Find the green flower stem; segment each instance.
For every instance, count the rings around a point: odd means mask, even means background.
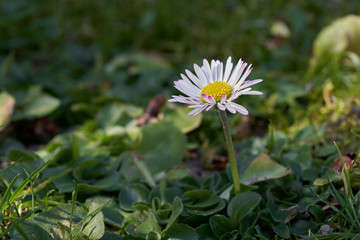
[[[238,170],[236,161],[235,156],[233,144],[229,125],[227,116],[226,111],[217,110],[218,114],[219,113],[223,128],[226,142],[227,144],[229,159],[231,168],[235,194],[236,195],[240,193],[240,184]]]

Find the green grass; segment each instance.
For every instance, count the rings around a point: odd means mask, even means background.
[[[143,1],[139,0],[109,1],[80,1],[8,0],[0,3],[0,162],[0,213],[1,239],[169,239],[342,239],[357,239],[360,230],[359,215],[359,131],[360,53],[346,47],[337,53],[314,57],[314,42],[324,28],[337,19],[357,12],[360,8],[358,1],[271,1],[202,0],[196,1]],[[264,78],[256,89],[265,93],[261,97],[243,96],[238,101],[250,111],[250,116],[233,115],[230,119],[240,177],[254,174],[254,178],[243,180],[242,193],[234,197],[230,169],[225,167],[227,156],[219,119],[214,112],[206,112],[195,118],[186,116],[185,106],[166,104],[160,106],[160,115],[144,126],[137,125],[151,99],[160,94],[167,100],[172,94],[178,94],[172,83],[187,69],[192,69],[192,63],[200,64],[204,58],[225,60],[229,56],[241,58],[255,66],[250,79]],[[334,170],[333,162],[343,162],[351,160],[351,166]],[[330,228],[331,232],[319,233],[324,226]],[[341,43],[341,36],[333,39]]]

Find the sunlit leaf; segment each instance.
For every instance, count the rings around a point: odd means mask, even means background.
[[[257,182],[265,181],[269,179],[274,179],[283,177],[290,173],[290,169],[289,167],[285,167],[281,165],[273,160],[265,153],[261,153],[256,159],[252,161],[250,165],[243,175],[240,178],[241,183],[248,184],[253,184]]]
[[[9,94],[5,92],[1,92],[0,95],[0,131],[2,130],[5,125],[9,122],[13,113],[14,108],[15,104],[15,98]]]

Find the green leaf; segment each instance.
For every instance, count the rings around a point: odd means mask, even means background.
[[[143,138],[139,148],[140,155],[144,157],[148,161],[147,165],[152,173],[154,174],[164,170],[166,170],[180,164],[184,153],[185,147],[185,136],[179,130],[169,123],[163,122],[165,121],[161,121],[155,124],[149,124],[145,125],[142,129]]]
[[[190,208],[186,208],[186,212],[189,214],[194,215],[204,216],[208,216],[218,212],[225,208],[226,206],[225,200],[221,199],[218,200],[216,204],[206,208],[198,209]]]
[[[197,240],[198,238],[198,236],[195,230],[189,226],[185,224],[176,224],[178,225],[174,225],[170,228],[166,230],[163,234],[164,235],[167,237],[163,239],[182,240]]]
[[[254,209],[260,202],[262,198],[258,193],[247,191],[249,192],[244,192],[239,194],[232,199],[230,201],[227,209],[227,213],[230,218],[235,225],[238,226],[240,221]]]
[[[5,125],[9,122],[13,113],[14,108],[15,104],[15,98],[9,94],[5,92],[1,92],[0,95],[0,131],[2,130]]]
[[[295,206],[283,205],[279,205],[275,202],[276,198],[272,195],[270,191],[267,192],[267,197],[268,201],[266,206],[271,215],[272,219],[276,222],[283,223],[287,223],[293,218],[296,216],[299,210],[298,206],[294,205]],[[285,193],[282,193],[282,196],[285,196]]]
[[[34,222],[36,223],[44,229],[49,232],[52,228],[57,228],[58,223],[60,223],[64,225],[65,226],[69,226],[70,221],[71,217],[72,205],[70,204],[65,204],[67,205],[63,205],[52,207],[48,210],[40,213],[35,216],[35,218]],[[79,207],[75,207],[74,214],[72,218],[73,222],[73,226],[80,223],[81,220],[86,217],[87,213],[84,209],[84,208]],[[77,228],[80,229],[80,226]]]
[[[85,227],[82,231],[82,233],[86,235],[91,239],[99,239],[104,235],[105,231],[104,216],[102,212],[100,211],[99,213],[99,209],[103,206],[101,204],[95,203],[91,203],[89,209],[88,215],[89,217],[89,221],[84,222]]]
[[[201,123],[202,119],[202,115],[201,114],[191,117],[188,116],[189,110],[187,107],[177,107],[176,109],[165,115],[164,121],[172,123],[176,128],[180,129],[182,133],[187,133],[199,127]]]
[[[48,94],[42,92],[40,86],[34,86],[29,89],[27,96],[22,100],[17,102],[16,109],[13,115],[13,120],[16,120],[32,118],[37,118],[49,115],[51,113],[57,109],[61,104],[60,100]]]
[[[212,230],[209,224],[203,224],[199,226],[199,227],[195,229],[198,235],[199,239],[204,240],[217,240],[218,238],[212,231]]]
[[[290,232],[296,236],[301,237],[303,237],[308,236],[309,230],[313,232],[316,231],[317,227],[317,224],[314,222],[310,220],[309,221],[305,220],[299,220],[290,226]]]
[[[331,54],[338,53],[346,50],[354,52],[360,55],[360,47],[358,43],[360,42],[360,16],[352,15],[348,15],[348,16],[338,19],[322,30],[318,35],[314,42],[313,51],[315,57],[320,57],[325,56]]]
[[[104,240],[121,240],[123,239],[118,233],[106,231],[105,232],[102,238]]]
[[[73,177],[69,174],[66,175],[60,178],[58,178],[52,181],[52,182],[55,186],[58,189],[59,193],[65,193],[72,192],[74,188],[75,185],[74,184]],[[44,179],[59,175],[60,174],[68,169],[68,167],[63,165],[59,165],[61,166],[52,167],[47,169],[43,174]]]
[[[51,240],[53,239],[50,234],[38,225],[36,223],[26,220],[18,224],[15,225],[17,225],[14,230],[14,231],[11,232],[10,237],[12,239],[20,240],[24,239],[29,240],[39,240],[37,239],[46,240]],[[27,238],[24,238],[22,234],[26,234]]]
[[[219,238],[223,235],[236,229],[236,228],[231,221],[231,220],[226,217],[222,215],[217,215],[219,216],[212,216],[209,220],[210,226],[214,234]]]
[[[183,210],[183,205],[181,199],[179,197],[175,197],[172,204],[172,212],[167,225],[165,229],[165,230],[171,227],[176,223],[178,218],[182,212]]]
[[[275,233],[279,235],[279,236],[283,238],[288,239],[290,238],[290,232],[288,226],[284,223],[280,223],[276,225],[274,225],[272,226]]]
[[[103,206],[103,205],[96,203],[91,203],[89,207],[88,213],[84,208],[76,206],[73,211],[73,215],[71,217],[72,209],[72,205],[70,204],[63,205],[52,207],[48,210],[40,213],[35,216],[35,222],[40,226],[47,231],[54,231],[59,234],[61,233],[68,234],[66,229],[70,227],[70,221],[72,218],[72,225],[74,229],[71,230],[73,237],[77,235],[81,236],[82,234],[86,235],[88,239],[100,239],[103,235],[105,231],[104,217],[101,211]],[[63,227],[59,226],[62,225]]]
[[[332,169],[330,169],[325,173],[326,178],[318,178],[314,180],[313,184],[316,186],[322,186],[327,184],[331,182],[337,182],[342,180],[342,178],[341,173]]]
[[[146,237],[146,240],[161,240],[161,235],[159,233],[155,232],[149,232]]]
[[[308,211],[320,222],[321,222],[325,221],[326,217],[325,213],[320,206],[316,205],[312,205],[308,206]]]
[[[119,193],[118,199],[121,208],[127,211],[131,211],[135,210],[132,206],[133,203],[144,202],[148,202],[148,200],[150,193],[149,191],[144,185],[140,184],[130,184],[130,185],[122,187]]]
[[[209,190],[202,189],[200,190],[191,190],[186,192],[181,196],[185,198],[186,198],[203,199],[208,197],[212,195],[213,193]]]
[[[209,190],[192,190],[186,192],[182,195],[184,206],[185,208],[198,210],[200,211],[205,208],[208,208],[217,204],[221,201],[220,197],[214,194]]]
[[[14,150],[10,150],[7,155],[8,155],[9,160],[15,162],[22,160],[20,161],[35,161],[38,157],[33,152],[22,150],[18,150],[12,149]]]
[[[105,207],[102,211],[104,215],[104,221],[108,224],[118,228],[122,228],[124,217],[121,213],[120,209],[119,209],[112,207]]]
[[[283,177],[290,173],[290,169],[288,166],[287,168],[279,164],[273,160],[265,153],[261,153],[256,159],[252,161],[250,165],[243,175],[240,178],[240,182],[244,184],[252,184],[270,179],[274,179]]]
[[[161,231],[161,230],[155,215],[150,211],[148,217],[141,223],[136,227],[135,232],[137,233],[145,236],[147,233],[152,232],[160,233]]]

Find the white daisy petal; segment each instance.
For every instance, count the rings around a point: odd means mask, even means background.
[[[217,106],[220,110],[224,111],[226,108],[223,104],[219,103],[218,102]]]
[[[213,82],[213,76],[212,71],[208,62],[205,58],[203,61],[203,69],[204,73],[206,76],[208,80],[208,82]]]
[[[239,81],[236,83],[235,88],[238,89],[251,72],[252,70],[253,69],[249,67],[253,66],[250,64],[246,71]]]
[[[212,70],[216,67],[217,61],[216,62],[213,58],[211,61],[211,70]]]
[[[254,85],[263,81],[262,79],[255,79],[257,80],[245,81],[241,87],[238,89],[241,89]]]
[[[231,61],[231,57],[230,56],[227,60],[225,68],[224,79],[223,77],[223,82],[227,82],[231,72],[233,65]]]
[[[225,95],[223,95],[220,101],[222,105],[223,104],[224,104],[226,100],[227,96]]]
[[[228,111],[234,114],[236,113],[236,111],[230,104],[226,103],[225,106]]]
[[[189,78],[193,81],[195,85],[199,87],[201,89],[207,85],[207,83],[200,81],[200,79],[195,76],[191,71],[187,70],[185,70],[185,71]]]
[[[248,91],[244,93],[241,94],[244,95],[262,95],[263,93],[259,91]]]
[[[189,103],[184,99],[187,99],[183,96],[171,96],[174,98],[169,99],[168,102],[174,102],[185,103]]]
[[[198,95],[202,92],[201,91],[199,88],[195,87],[196,86],[192,84],[188,81],[184,80],[179,80],[178,83],[179,84],[181,85],[183,89],[185,89],[190,92],[195,96],[200,96]]]
[[[204,94],[201,94],[202,99],[208,103],[211,103],[209,102],[208,101],[208,95]]]
[[[185,76],[187,75],[181,74],[180,75],[182,79],[183,80],[189,84],[193,85],[192,86],[200,91],[201,91],[198,85],[191,81],[190,81],[188,77]]]
[[[247,109],[240,105],[233,102],[229,102],[228,104],[234,109],[238,112],[244,115],[248,115],[248,113]]]
[[[216,101],[212,96],[208,96],[207,100],[209,100],[207,101],[213,104],[217,103],[216,102]]]
[[[231,76],[228,81],[229,85],[234,86],[240,77],[242,73],[244,68],[246,67],[247,63],[244,62],[240,59],[234,69]]]
[[[194,69],[196,73],[196,74],[201,82],[205,84],[203,85],[207,85],[209,82],[209,81],[206,77],[203,71],[198,65],[194,64]]]
[[[203,107],[196,108],[187,114],[190,115],[196,116],[197,115],[207,107],[205,106],[201,106]]]
[[[205,105],[204,103],[200,103],[202,104],[189,105],[188,108],[198,108]]]
[[[237,91],[239,92],[235,92],[231,97],[229,100],[230,101],[232,101],[236,99],[241,95],[241,91]]]
[[[190,86],[183,81],[175,81],[174,84],[175,88],[179,89],[178,90],[191,97],[195,97],[198,96],[199,92],[192,90]]]
[[[219,66],[218,81],[223,81],[223,64],[224,63],[220,62]]]
[[[215,105],[209,105],[206,109],[206,111],[208,111]]]

